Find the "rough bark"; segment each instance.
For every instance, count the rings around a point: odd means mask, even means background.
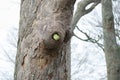
[[[75,0],[21,0],[20,23],[19,32],[19,36],[18,43],[16,60],[15,71],[14,80],[70,80],[70,36],[70,24],[73,12],[73,8]],[[57,37],[56,35],[54,34],[57,34]]]
[[[115,34],[114,21],[113,21],[114,19],[112,11],[112,1],[110,0],[102,0],[102,12],[103,26],[104,42],[105,54],[106,58],[107,70],[107,76],[108,80],[120,80],[120,51],[117,43],[116,40]]]

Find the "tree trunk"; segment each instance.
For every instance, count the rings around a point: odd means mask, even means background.
[[[102,0],[102,10],[103,26],[104,42],[105,54],[106,58],[107,70],[107,74],[108,80],[120,80],[120,51],[118,45],[116,41],[115,32],[114,23],[114,19],[112,11],[112,0]]]
[[[19,30],[19,36],[18,43],[16,60],[15,71],[14,80],[70,80],[70,36],[70,24],[73,12],[73,8],[75,1],[76,0],[22,0],[21,3],[20,25]]]

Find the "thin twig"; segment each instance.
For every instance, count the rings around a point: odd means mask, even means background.
[[[87,37],[87,39],[83,39],[79,37],[75,34],[72,36],[74,36],[80,40],[88,42],[96,43],[104,52],[103,44],[99,43],[99,39],[97,40],[92,38],[86,33],[81,30],[80,30],[78,26],[76,26],[77,29]]]

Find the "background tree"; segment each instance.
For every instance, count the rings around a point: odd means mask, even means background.
[[[84,34],[85,34],[88,39],[82,39],[79,37],[75,35],[75,36],[81,40],[85,41],[89,41],[95,43],[97,43],[99,47],[100,46],[103,50],[104,51],[105,51],[106,60],[107,68],[107,73],[108,77],[107,75],[108,80],[119,80],[119,68],[120,62],[119,64],[120,58],[119,53],[120,55],[119,46],[119,40],[118,42],[119,38],[119,18],[118,14],[114,14],[115,15],[115,19],[114,18],[113,14],[113,10],[112,1],[106,0],[102,0],[102,16],[103,14],[102,19],[103,17],[102,22],[103,22],[102,24],[104,25],[100,26],[103,28],[103,32],[104,38],[103,36],[104,42],[104,47],[103,49],[103,45],[99,44],[98,41],[98,40],[93,39],[86,33],[81,30],[77,27],[78,30]],[[115,9],[117,8],[114,8],[115,12],[114,10],[114,13],[119,13],[118,9],[117,12]],[[114,20],[115,20],[115,22],[115,24],[114,24]],[[114,26],[115,26],[117,27],[115,28]],[[117,36],[117,41],[116,39]]]
[[[102,18],[103,26],[104,42],[105,54],[106,58],[107,68],[107,74],[108,80],[119,80],[120,78],[120,52],[119,47],[116,40],[115,30],[114,23],[114,19],[112,7],[112,0],[102,0]]]
[[[112,3],[112,1],[106,0],[102,0],[102,14],[103,16],[102,15],[103,20],[102,18],[103,25],[100,27],[103,27],[103,32],[104,38],[103,36],[104,42],[104,47],[103,49],[103,45],[97,42],[100,40],[98,40],[92,39],[89,35],[81,30],[77,27],[77,29],[81,32],[86,35],[87,39],[83,39],[75,35],[75,36],[81,40],[85,41],[89,41],[95,43],[97,43],[99,47],[100,47],[104,50],[102,51],[105,51],[106,58],[107,68],[108,80],[119,80],[119,68],[120,62],[119,64],[120,58],[119,53],[120,55],[119,46],[117,42],[120,42],[115,40],[117,36],[117,40],[119,40],[119,26],[116,25],[119,25],[119,16],[115,14],[114,14],[116,18],[115,19],[115,23],[114,25],[113,11],[112,6],[113,8]],[[78,23],[78,21],[81,17],[81,15],[79,15],[79,11],[80,10],[76,10],[78,11],[78,13],[75,14],[78,14],[75,19],[79,19],[75,21],[75,26],[77,21]],[[118,10],[114,12],[114,13],[118,12],[116,13],[120,12]],[[116,27],[116,28],[114,27],[115,25]],[[78,9],[80,8],[76,8]],[[114,9],[115,11],[115,8]]]

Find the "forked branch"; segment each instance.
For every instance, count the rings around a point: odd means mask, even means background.
[[[101,1],[102,0],[84,0],[80,1],[77,5],[77,9],[74,15],[71,23],[72,27],[71,31],[72,30],[73,31],[76,25],[80,18],[94,9]],[[85,8],[90,4],[93,3],[91,7],[87,9]]]

